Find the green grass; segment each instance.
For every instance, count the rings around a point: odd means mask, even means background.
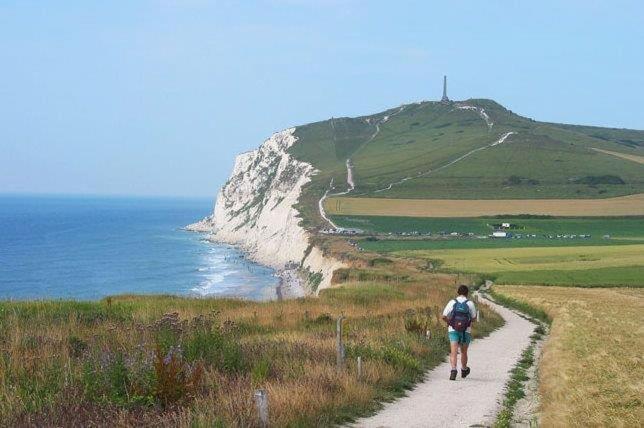
[[[605,240],[600,238],[596,239],[546,239],[542,238],[536,239],[474,239],[460,238],[458,239],[434,239],[412,240],[403,240],[389,239],[374,241],[364,239],[360,241],[360,247],[368,251],[377,252],[391,252],[415,250],[460,249],[510,248],[541,247],[599,246],[612,245],[627,245],[644,243],[644,237],[640,240]]]
[[[538,320],[546,324],[550,325],[553,321],[544,310],[536,307],[525,302],[496,292],[495,293],[494,286],[487,292],[493,297],[493,299],[497,302],[506,307],[517,310]]]
[[[626,267],[611,267],[595,269],[575,270],[549,270],[502,272],[487,275],[495,279],[498,284],[523,284],[546,285],[592,287],[619,287],[623,286],[644,287],[644,266],[630,266]]]
[[[438,233],[442,231],[449,232],[471,232],[477,234],[489,234],[493,229],[493,225],[508,222],[513,225],[512,232],[520,233],[551,234],[583,234],[600,235],[609,234],[614,237],[644,237],[644,217],[597,217],[585,218],[581,217],[569,218],[525,218],[508,216],[468,218],[431,218],[409,217],[365,216],[333,216],[332,218],[339,226],[360,228],[368,232],[383,233],[391,232],[396,233],[417,231],[421,233]]]
[[[407,198],[492,198],[532,198],[563,197],[567,198],[606,197],[641,192],[644,188],[643,165],[591,151],[591,147],[605,148],[609,146],[616,151],[642,154],[643,131],[630,131],[628,139],[636,143],[629,146],[619,143],[621,136],[612,139],[611,135],[619,132],[601,127],[602,138],[596,137],[584,130],[532,121],[512,113],[490,100],[468,100],[468,104],[483,107],[495,123],[491,131],[475,111],[453,109],[452,105],[424,103],[408,106],[399,114],[380,126],[380,132],[374,140],[358,149],[353,155],[358,193],[376,196],[372,191],[406,177],[413,177],[439,167],[474,149],[485,146],[495,141],[506,131],[518,132],[504,144],[478,152],[447,168],[433,172],[426,177],[410,180],[388,191],[377,193],[378,197]],[[614,175],[616,170],[625,183],[618,185],[603,185],[591,186],[575,182],[575,178],[609,175]],[[513,181],[511,177],[522,178]]]
[[[371,216],[338,216],[333,219],[345,227],[357,227],[367,231],[382,234],[408,232],[432,233],[457,231],[463,233],[489,234],[493,229],[491,225],[509,221],[513,226],[512,233],[537,234],[539,238],[505,239],[485,239],[465,238],[397,239],[393,237],[364,238],[359,241],[360,247],[369,252],[385,253],[406,252],[407,256],[414,257],[414,251],[418,251],[419,258],[422,251],[488,249],[542,247],[559,248],[605,246],[626,246],[644,243],[644,217],[606,218],[471,218],[457,219],[382,217]],[[499,283],[595,287],[644,286],[644,266],[608,266],[577,270],[550,269],[497,271],[486,268],[483,274]],[[544,234],[548,235],[567,234],[590,234],[592,238],[580,239],[552,239],[542,238]],[[476,266],[471,266],[468,271],[477,273]],[[603,239],[604,234],[610,234],[612,239]],[[440,253],[435,257],[440,259]]]
[[[644,242],[644,217],[598,218],[523,218],[519,217],[469,218],[456,219],[440,218],[391,217],[377,216],[334,216],[333,220],[342,227],[359,228],[369,233],[381,234],[418,232],[422,234],[430,233],[434,235],[443,232],[473,233],[477,235],[489,235],[494,229],[494,225],[509,221],[514,227],[509,231],[516,234],[536,234],[538,238],[506,239],[444,238],[419,239],[373,238],[360,240],[360,246],[368,251],[379,252],[387,252],[409,250],[449,249],[468,248],[512,248],[538,246],[625,245]],[[558,234],[589,234],[592,238],[560,239],[547,239],[542,236]],[[605,234],[611,235],[611,239],[602,239]]]
[[[502,409],[499,413],[495,425],[496,428],[509,428],[512,424],[512,420],[516,403],[521,399],[525,397],[525,383],[529,378],[527,372],[534,363],[534,350],[536,341],[534,338],[529,347],[523,352],[519,361],[511,371],[511,377],[506,386],[506,391],[504,400],[502,404]],[[540,335],[535,336],[540,338]]]

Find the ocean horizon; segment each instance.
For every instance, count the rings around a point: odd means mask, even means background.
[[[255,263],[247,259],[242,251],[229,245],[208,242],[203,234],[182,230],[187,225],[209,215],[212,210],[212,199],[202,198],[57,195],[0,195],[0,300],[60,299],[95,300],[111,295],[128,294],[168,294],[199,297],[236,297],[257,300],[275,299],[278,280],[273,269]]]

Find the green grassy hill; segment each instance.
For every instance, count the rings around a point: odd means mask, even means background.
[[[300,142],[291,148],[293,156],[313,164],[320,172],[306,189],[300,206],[306,217],[314,211],[314,203],[327,189],[332,178],[336,191],[346,190],[346,159],[352,160],[356,187],[350,196],[401,198],[499,199],[548,198],[603,198],[644,192],[644,163],[593,150],[600,149],[627,155],[644,156],[644,131],[558,124],[535,121],[515,114],[492,100],[473,99],[450,103],[424,102],[406,105],[369,116],[354,118],[336,118],[299,127],[295,130]],[[499,145],[490,146],[509,132],[513,132]]]

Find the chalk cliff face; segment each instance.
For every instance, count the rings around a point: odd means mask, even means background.
[[[219,192],[213,214],[200,222],[189,226],[190,230],[210,232],[213,240],[239,246],[255,261],[282,271],[282,278],[290,278],[288,286],[290,295],[300,295],[307,292],[307,278],[318,278],[315,284],[308,284],[308,288],[319,289],[329,286],[333,271],[342,265],[338,261],[325,257],[320,250],[309,245],[309,234],[300,225],[299,213],[294,207],[298,200],[302,188],[316,172],[312,165],[299,161],[287,153],[287,149],[297,142],[293,127],[274,134],[257,149],[237,156],[231,177]],[[300,284],[293,284],[292,278],[301,278]],[[299,271],[300,275],[293,275],[294,270]],[[316,273],[323,275],[320,282],[319,277]],[[286,276],[283,271],[289,271]]]

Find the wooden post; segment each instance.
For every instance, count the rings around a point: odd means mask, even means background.
[[[343,315],[337,318],[336,331],[336,349],[337,353],[336,358],[338,372],[344,368],[345,349],[343,343],[342,332],[342,323],[344,319]]]
[[[362,361],[361,356],[358,356],[357,359],[357,374],[358,380],[361,380],[362,378]]]
[[[255,391],[254,396],[258,414],[259,424],[260,428],[267,428],[269,425],[269,411],[267,391],[260,389]]]

